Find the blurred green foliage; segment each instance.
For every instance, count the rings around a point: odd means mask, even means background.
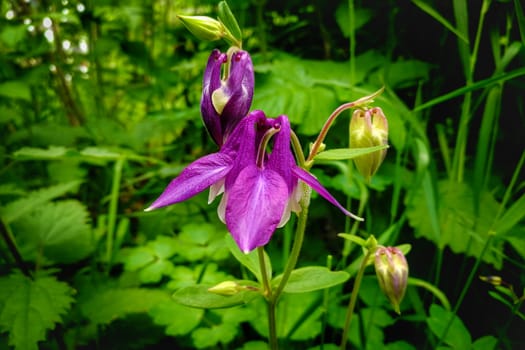
[[[256,260],[233,250],[225,228],[203,194],[183,203],[150,213],[142,211],[185,166],[196,158],[215,150],[201,123],[199,108],[202,74],[210,50],[221,43],[201,43],[184,29],[176,14],[217,16],[216,0],[121,1],[12,1],[0,1],[0,334],[0,348],[33,349],[135,349],[151,348],[256,350],[266,348],[265,306],[257,293],[247,292],[229,309],[200,309],[183,306],[186,293],[197,285],[212,286],[225,280],[261,278]],[[371,275],[364,279],[350,340],[356,349],[423,349],[427,348],[508,349],[524,347],[521,301],[511,304],[473,277],[478,274],[501,275],[520,291],[525,284],[525,181],[523,176],[525,115],[525,18],[521,1],[400,1],[229,1],[242,29],[244,47],[253,57],[256,75],[254,109],[263,109],[269,116],[288,115],[304,145],[313,140],[329,114],[341,103],[357,99],[385,85],[386,92],[376,101],[389,119],[391,146],[384,164],[368,187],[346,160],[319,161],[313,173],[351,207],[359,207],[366,220],[357,232],[365,238],[373,233],[382,244],[411,243],[409,259],[411,274],[430,281],[453,301],[452,311],[437,305],[430,293],[410,286],[400,317],[394,316]],[[277,308],[283,349],[336,349],[352,282],[335,285],[355,275],[359,251],[336,236],[352,228],[333,209],[314,197],[304,247],[296,274]],[[277,277],[289,248],[289,228],[278,231],[267,248]],[[327,138],[327,148],[348,148],[348,117],[342,115]],[[336,271],[329,280],[318,279],[313,264],[324,266],[328,255],[334,256]],[[205,295],[205,286],[194,290]]]

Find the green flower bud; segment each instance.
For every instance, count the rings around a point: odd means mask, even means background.
[[[359,109],[354,112],[350,122],[350,148],[364,148],[384,145],[388,145],[388,122],[382,110],[378,106],[367,110]],[[365,179],[369,182],[371,178],[376,172],[386,156],[386,148],[372,153],[367,154],[354,158],[354,163],[357,169]]]
[[[224,26],[221,22],[210,17],[204,16],[185,16],[179,15],[178,17],[183,23],[189,31],[199,39],[203,40],[212,41],[218,40],[224,37],[226,30]]]
[[[220,283],[215,286],[209,288],[208,291],[209,292],[216,294],[227,296],[231,296],[236,294],[244,289],[244,288],[237,283],[238,282],[230,281],[225,281]]]
[[[380,288],[387,297],[396,312],[400,315],[400,310],[399,306],[405,294],[408,276],[408,265],[404,255],[397,247],[378,247],[375,254],[375,269]]]

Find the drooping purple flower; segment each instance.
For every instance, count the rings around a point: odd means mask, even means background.
[[[228,229],[241,250],[246,253],[256,248],[267,244],[276,228],[285,224],[292,211],[298,212],[301,208],[299,204],[300,196],[296,194],[300,181],[304,182],[349,216],[357,218],[343,207],[319,182],[314,176],[297,166],[290,145],[291,130],[288,118],[284,115],[274,119],[267,118],[262,111],[253,111],[246,118],[242,119],[225,142],[219,152],[202,157],[185,168],[179,176],[172,181],[161,195],[147,210],[150,210],[183,201],[210,187],[210,201],[222,192],[224,193],[218,208],[219,216],[226,224]],[[272,151],[268,154],[266,150],[270,140],[274,140]]]
[[[209,58],[203,79],[203,86],[201,102],[201,112],[205,126],[217,145],[222,146],[225,140],[233,131],[241,119],[246,116],[250,108],[253,97],[254,83],[254,77],[253,66],[250,55],[245,51],[235,48],[231,48],[228,53],[222,53],[218,50],[213,50]],[[226,68],[223,73],[223,64],[226,64]]]

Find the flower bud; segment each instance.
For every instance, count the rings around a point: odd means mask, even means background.
[[[375,269],[380,288],[387,297],[396,312],[400,314],[399,306],[404,296],[407,287],[408,271],[408,265],[404,255],[398,248],[392,247],[380,247],[376,250],[375,257]]]
[[[241,119],[247,115],[249,111],[253,97],[254,83],[254,77],[253,66],[250,55],[245,51],[232,47],[227,54],[222,53],[218,50],[213,50],[208,61],[203,80],[203,86],[201,102],[201,112],[205,126],[215,142],[220,146],[234,129]],[[223,75],[221,69],[226,62],[227,68]]]
[[[383,145],[387,145],[388,139],[388,122],[382,110],[378,106],[367,110],[359,109],[354,112],[350,124],[350,148],[364,148]],[[365,179],[369,182],[371,178],[376,172],[386,156],[386,148],[372,153],[367,154],[354,158],[354,163],[357,169]]]
[[[183,23],[189,31],[199,39],[203,40],[212,41],[218,40],[224,37],[226,31],[224,25],[220,22],[210,17],[204,16],[185,16],[179,15],[178,17]]]
[[[241,291],[245,289],[237,283],[233,281],[225,281],[220,283],[215,286],[209,288],[208,291],[209,292],[216,294],[227,296],[231,296],[236,294]]]

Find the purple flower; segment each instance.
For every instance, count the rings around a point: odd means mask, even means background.
[[[254,84],[254,78],[253,65],[249,54],[245,51],[234,48],[223,54],[218,50],[213,50],[209,58],[203,79],[203,86],[201,102],[201,113],[206,127],[216,144],[222,146],[225,140],[233,131],[241,119],[246,116],[250,108],[253,96]],[[226,62],[226,68],[224,74],[222,74],[222,67]]]
[[[158,199],[146,211],[177,203],[187,199],[210,187],[210,202],[219,194],[224,193],[218,208],[219,217],[225,222],[236,243],[243,252],[247,253],[260,246],[266,245],[277,227],[281,227],[287,222],[291,211],[300,212],[299,201],[302,195],[300,181],[306,183],[347,215],[356,218],[341,205],[337,201],[319,182],[314,176],[297,166],[290,147],[291,128],[287,117],[283,115],[274,119],[267,118],[262,111],[254,111],[241,121],[225,142],[219,152],[202,157],[189,165],[168,186]],[[265,151],[273,138],[273,150],[269,154]]]

